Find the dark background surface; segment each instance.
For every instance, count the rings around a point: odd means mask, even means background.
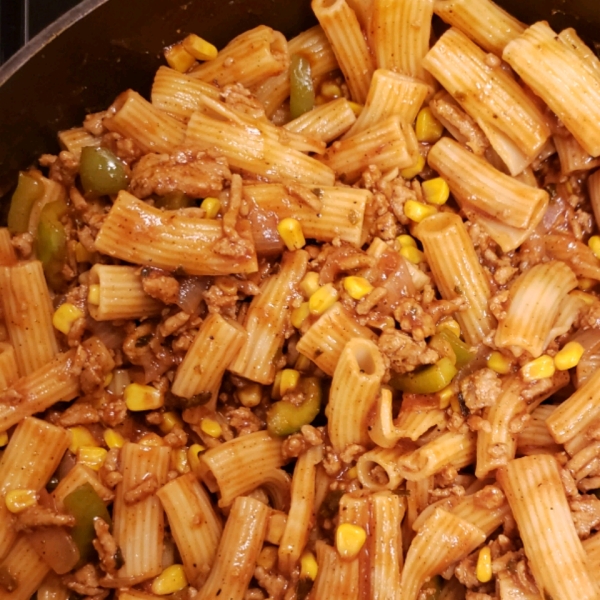
[[[77,4],[80,0],[0,0],[0,64],[5,61],[30,39],[65,12]]]

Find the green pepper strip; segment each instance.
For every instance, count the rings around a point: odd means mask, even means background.
[[[195,204],[194,200],[181,191],[175,191],[166,194],[166,195],[155,198],[155,206],[158,208],[162,208],[166,210],[174,210],[191,207]]]
[[[298,406],[294,405],[286,400],[282,400],[271,405],[267,413],[267,428],[270,434],[278,436],[286,436],[298,432],[302,426],[309,424],[314,420],[320,410],[322,393],[319,379],[315,377],[308,377],[301,380],[301,384],[305,397],[304,402]]]
[[[452,332],[446,329],[443,329],[433,337],[438,336],[450,344],[456,356],[456,367],[460,369],[470,362],[475,357],[475,353],[471,351],[470,347]]]
[[[296,54],[291,56],[290,73],[290,117],[294,119],[313,109],[315,100],[315,96],[310,63],[306,58]]]
[[[450,358],[444,356],[436,363],[414,372],[393,376],[389,383],[393,388],[405,392],[419,394],[428,394],[437,392],[445,388],[450,383],[457,372],[457,369]]]
[[[62,270],[66,257],[67,236],[63,225],[60,220],[68,210],[65,200],[59,200],[45,205],[41,211],[35,243],[36,253],[43,266],[46,278],[53,289],[59,289],[63,283]]]
[[[89,146],[83,148],[81,154],[79,172],[82,185],[85,192],[97,195],[104,195],[115,194],[128,186],[129,178],[124,165],[115,154],[106,148]]]
[[[23,233],[28,230],[31,211],[33,206],[44,194],[44,185],[42,181],[24,172],[20,172],[17,187],[12,197],[8,215],[8,228],[11,234],[16,234]]]
[[[64,509],[75,518],[75,525],[71,530],[71,534],[79,550],[81,558],[78,564],[80,566],[94,559],[96,554],[92,543],[96,536],[93,522],[97,518],[102,518],[111,528],[112,522],[109,513],[104,503],[90,483],[86,482],[65,497],[64,502]]]

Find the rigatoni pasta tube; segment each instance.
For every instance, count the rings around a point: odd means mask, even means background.
[[[207,96],[218,101],[220,93],[218,88],[208,83],[165,66],[160,66],[155,75],[151,92],[151,99],[153,106],[183,121],[187,121],[194,112],[201,109],[203,105],[203,98]]]
[[[587,59],[582,58],[580,51],[573,47],[572,40],[565,39],[564,32],[558,35],[550,28],[547,22],[538,22],[527,29],[505,47],[502,57],[537,95],[541,97],[588,153],[594,157],[600,155],[600,77],[595,69],[588,66],[588,61],[597,66],[598,61],[593,52],[581,42],[581,46],[587,49]]]
[[[417,481],[422,480],[435,474],[442,470],[445,466],[452,465],[456,470],[472,463],[476,455],[476,436],[472,432],[462,433],[448,431],[410,453],[404,455],[399,458],[397,465],[398,471],[404,479]]]
[[[5,322],[21,376],[28,375],[52,360],[58,352],[58,345],[52,321],[53,309],[42,266],[38,260],[18,264],[11,267],[0,267],[0,299],[3,309]],[[26,298],[27,302],[22,301]]]
[[[4,498],[7,492],[18,489],[29,489],[38,491],[44,487],[58,466],[70,442],[70,434],[64,429],[32,417],[27,417],[21,421],[15,430],[0,460],[0,537],[0,558],[6,555],[17,535],[17,531],[13,527],[14,516],[8,512]]]
[[[18,378],[18,370],[15,353],[13,346],[4,342],[0,342],[0,392],[4,390],[15,382]]]
[[[57,136],[61,147],[71,153],[78,159],[80,158],[83,147],[93,146],[96,147],[100,146],[101,138],[95,136],[82,127],[81,127],[64,130],[59,132]]]
[[[29,600],[34,594],[50,570],[47,564],[38,554],[25,535],[21,535],[11,549],[10,553],[0,563],[0,570],[12,578],[15,584],[14,589],[9,590],[4,586],[0,586],[0,600]]]
[[[483,531],[487,537],[493,533],[503,522],[506,517],[510,514],[510,508],[503,492],[498,486],[490,485],[474,493],[461,498],[449,511],[456,516],[469,522]]]
[[[403,561],[401,524],[405,511],[405,502],[398,495],[387,492],[379,492],[371,495],[369,499],[371,518],[370,516],[369,555],[371,559],[370,584],[370,597],[374,600],[401,600],[401,569]]]
[[[548,194],[545,190],[529,186],[497,170],[486,161],[470,152],[457,142],[448,138],[442,138],[431,149],[428,155],[428,163],[434,169],[447,181],[453,196],[462,208],[469,207],[513,227],[525,229],[531,225],[534,217],[538,223],[549,200]]]
[[[580,434],[600,416],[600,369],[590,376],[583,386],[579,387],[573,394],[559,405],[546,419],[546,424],[552,436],[557,443],[563,444]]]
[[[377,67],[386,69],[424,80],[429,77],[423,68],[422,61],[429,48],[434,0],[373,0],[370,27],[370,41],[376,61]]]
[[[145,446],[133,443],[126,443],[121,450],[120,459],[123,478],[117,487],[113,511],[113,535],[122,552],[124,564],[117,573],[119,578],[127,578],[139,582],[158,575],[162,570],[162,561],[164,530],[164,513],[159,499],[154,492],[167,481],[171,448],[167,446]],[[145,484],[150,486],[149,493],[142,493],[139,488]]]
[[[205,62],[195,68],[190,75],[221,88],[229,84],[241,83],[245,88],[256,85],[267,79],[288,69],[289,61],[287,43],[283,35],[269,27],[261,25],[239,35],[220,51],[216,58]]]
[[[0,228],[0,266],[14,266],[17,262],[16,254],[11,242],[11,234],[7,228]]]
[[[291,503],[283,535],[279,543],[278,562],[279,569],[284,573],[290,575],[297,564],[305,547],[310,532],[313,526],[313,516],[315,508],[315,489],[316,465],[323,459],[323,447],[320,445],[311,447],[300,456],[294,469],[291,492]]]
[[[205,452],[200,458],[200,462],[203,480],[212,492],[220,491],[219,506],[223,507],[230,506],[236,497],[252,491],[266,481],[272,471],[284,465],[285,461],[281,451],[282,439],[272,437],[265,431],[258,431],[226,442]],[[234,464],[236,469],[231,469]]]
[[[71,350],[58,356],[27,376],[19,379],[4,391],[0,393],[0,431],[5,431],[26,417],[43,411],[58,402],[72,400],[79,394],[80,388],[79,376],[80,372],[75,362],[76,350]],[[22,398],[19,402],[14,404],[11,400],[16,397]]]
[[[333,241],[336,237],[358,247],[361,240],[365,210],[373,195],[369,191],[346,187],[334,186],[322,186],[318,188],[318,196],[321,202],[321,208],[317,211],[289,192],[285,185],[277,184],[257,184],[244,186],[243,191],[244,198],[250,200],[256,205],[256,209],[250,208],[248,216],[255,245],[259,254],[269,250],[273,244],[273,238],[278,239],[277,224],[279,220],[290,217],[300,221],[304,237],[325,242]],[[268,218],[275,213],[279,219]]]
[[[98,250],[116,258],[137,264],[150,265],[170,270],[181,268],[190,275],[212,275],[255,272],[257,268],[257,262],[249,230],[243,222],[238,225],[238,234],[246,244],[236,257],[219,253],[218,243],[226,241],[222,223],[214,219],[206,219],[183,215],[178,211],[163,211],[153,207],[125,191],[121,191],[99,231],[95,243]]]
[[[362,486],[368,490],[375,492],[397,489],[403,480],[397,466],[399,460],[402,455],[407,454],[411,450],[402,444],[398,444],[392,448],[385,448],[377,447],[361,455],[357,460],[357,476]],[[373,472],[376,467],[377,476],[373,477]],[[385,472],[385,477],[382,477],[381,471]]]
[[[297,345],[297,350],[302,354],[317,364],[318,367],[332,377],[344,346],[353,338],[361,338],[373,340],[377,337],[372,330],[359,324],[345,309],[339,301],[322,315],[303,335]]]
[[[162,486],[157,493],[167,516],[171,532],[182,560],[188,582],[198,589],[202,584],[215,559],[218,545],[222,532],[221,520],[214,511],[209,495],[198,481],[193,473],[188,473]]]
[[[577,598],[581,600],[596,599],[600,591],[589,570],[587,558],[576,531],[556,459],[550,455],[535,455],[514,460],[498,471],[497,476],[506,495],[518,528],[531,569],[539,589],[556,600],[572,600],[575,589]]]
[[[472,345],[480,343],[495,327],[496,321],[489,311],[488,302],[491,297],[491,290],[465,226],[459,216],[451,213],[440,213],[427,218],[416,227],[415,233],[422,243],[426,257],[435,281],[444,299],[453,300],[462,296],[467,300],[467,309],[456,313],[454,317],[459,323],[466,342]]]
[[[351,104],[346,98],[339,98],[323,104],[287,123],[283,127],[287,130],[312,136],[326,143],[333,141],[349,130],[355,123],[357,119]]]
[[[243,325],[248,335],[241,349],[229,367],[233,373],[263,384],[273,383],[276,371],[275,358],[284,341],[286,327],[292,308],[292,300],[298,294],[297,285],[305,274],[308,263],[308,254],[302,250],[284,253],[279,273],[273,275],[262,284],[260,292],[252,301]]]
[[[442,573],[448,566],[464,558],[485,541],[486,535],[482,530],[468,522],[453,515],[441,509],[436,509],[434,513],[428,518],[420,529],[409,548],[402,573],[402,600],[416,600],[420,589],[425,581],[434,575]]]
[[[406,123],[413,123],[424,100],[429,92],[429,87],[415,78],[399,74],[387,69],[379,69],[374,72],[365,105],[352,128],[345,136],[348,137],[361,132],[391,116],[396,116]]]
[[[418,145],[413,128],[394,115],[382,121],[377,123],[355,135],[334,143],[327,151],[321,160],[336,173],[337,177],[345,182],[352,183],[357,180],[365,169],[370,166],[375,166],[384,173],[395,168],[404,168],[409,167],[417,162],[418,154]]]
[[[499,63],[491,68],[486,53],[457,29],[451,28],[438,41],[426,55],[424,65],[485,132],[491,144],[513,175],[519,174],[533,161],[550,135],[551,131],[542,112],[508,72]]]
[[[198,111],[190,118],[186,132],[186,143],[196,146],[204,150],[216,150],[226,158],[232,170],[250,174],[268,181],[279,182],[287,179],[315,185],[333,185],[335,177],[332,170],[312,157],[284,144],[267,131],[261,131],[256,125],[252,126],[243,122],[227,122]]]
[[[336,57],[326,36],[321,27],[317,25],[299,34],[288,42],[288,53],[290,58],[295,54],[300,55],[310,63],[313,85],[325,75],[335,70],[338,66]],[[266,115],[271,118],[275,112],[283,103],[290,94],[290,80],[289,71],[286,70],[278,75],[272,77],[251,88],[251,90],[264,107]]]
[[[162,303],[144,293],[140,271],[138,268],[120,265],[111,265],[95,264],[90,270],[89,285],[97,287],[91,288],[94,292],[88,295],[88,309],[91,316],[98,321],[107,321],[123,319],[136,319],[158,315],[164,307]]]
[[[263,544],[267,528],[270,509],[267,505],[256,499],[248,497],[239,497],[234,501],[222,536],[219,545],[215,562],[207,580],[197,594],[198,600],[218,600],[227,598],[229,600],[243,600],[255,570],[256,562]]]
[[[315,545],[317,562],[319,567],[311,594],[311,600],[330,600],[334,598],[346,600],[359,600],[359,581],[360,571],[359,560],[343,560],[335,549],[319,539]]]
[[[560,304],[570,291],[577,286],[577,279],[572,271],[565,263],[558,261],[551,261],[546,263],[535,265],[520,276],[510,289],[508,307],[505,315],[499,322],[494,341],[498,347],[507,348],[517,357],[527,352],[534,358],[540,356],[550,341],[549,335],[560,308]]]
[[[311,6],[319,22],[330,42],[348,86],[353,100],[362,104],[366,100],[373,71],[373,67],[369,50],[355,13],[348,5],[346,0],[312,0]]]
[[[434,12],[446,22],[460,30],[467,35],[485,50],[501,56],[505,46],[524,31],[526,27],[519,21],[491,0],[435,0],[434,5]]]
[[[216,399],[223,375],[229,365],[239,352],[247,338],[247,332],[240,324],[217,313],[213,313],[205,319],[177,370],[171,389],[175,395],[185,398],[190,398],[198,394],[204,393],[209,395],[208,403],[212,406],[216,405]]]
[[[367,419],[379,391],[385,371],[383,358],[376,344],[372,341],[362,338],[356,338],[349,341],[342,351],[333,376],[327,409],[328,425],[328,433],[333,447],[338,453],[351,444],[369,445],[370,441],[368,434]]]
[[[118,133],[124,137],[134,140],[139,147],[145,152],[169,153],[177,146],[183,143],[185,136],[185,125],[154,106],[140,95],[132,90],[128,90],[117,97],[110,109],[111,117],[103,119],[103,124],[108,130]]]

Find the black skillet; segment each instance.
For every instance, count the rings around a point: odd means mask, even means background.
[[[280,30],[290,37],[314,23],[309,0],[85,0],[36,37],[0,69],[0,200],[6,208],[6,198],[14,185],[18,169],[29,166],[41,152],[56,151],[56,132],[82,122],[84,114],[107,107],[119,92],[130,87],[144,94],[148,93],[152,76],[162,58],[162,48],[193,31],[220,47],[240,32],[263,23]],[[573,25],[591,43],[600,37],[600,3],[596,0],[500,0],[500,4],[527,23],[545,17],[555,29]]]

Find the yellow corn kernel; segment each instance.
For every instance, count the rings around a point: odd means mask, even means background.
[[[267,530],[265,537],[265,541],[270,542],[268,543],[279,545],[281,541],[287,522],[287,514],[276,510],[272,510],[268,519]]]
[[[295,328],[300,329],[306,319],[310,316],[309,302],[303,302],[300,306],[292,310],[291,317],[291,323]]]
[[[92,253],[91,253],[85,248],[81,242],[77,242],[75,246],[75,257],[77,262],[80,263],[92,262],[94,257]]]
[[[459,323],[454,319],[446,319],[448,320],[441,321],[437,324],[436,328],[436,332],[439,332],[445,330],[449,331],[455,335],[460,338],[462,332]]]
[[[306,274],[300,282],[299,287],[302,292],[307,299],[311,297],[320,287],[319,278],[319,273],[312,271]]]
[[[441,390],[437,393],[439,398],[439,409],[445,409],[449,407],[451,403],[452,399],[455,395],[454,391],[451,385]]]
[[[106,388],[110,385],[114,377],[113,372],[108,372],[110,373],[107,373],[104,379],[103,387]]]
[[[408,247],[415,247],[416,249],[417,245],[416,240],[411,236],[407,234],[402,234],[404,235],[399,235],[396,239],[396,240],[401,248]]]
[[[83,426],[75,426],[67,429],[71,434],[71,442],[68,449],[74,454],[77,454],[79,449],[82,447],[91,447],[99,445],[89,430]]]
[[[600,236],[596,235],[590,237],[588,241],[588,245],[596,257],[596,258],[600,259]]]
[[[104,440],[109,449],[117,448],[121,448],[125,443],[125,438],[119,433],[113,429],[106,429],[103,434]]]
[[[280,393],[282,396],[288,392],[296,389],[299,383],[300,379],[300,374],[298,370],[292,369],[283,369],[281,373],[280,388]]]
[[[88,295],[88,303],[97,306],[100,304],[100,285],[94,284],[89,286]]]
[[[491,551],[489,546],[484,546],[480,551],[478,557],[476,568],[476,576],[479,581],[483,583],[489,582],[492,578],[492,566]]]
[[[429,107],[425,107],[418,112],[415,127],[416,136],[419,142],[428,143],[433,143],[439,140],[443,134],[444,128],[442,124],[437,119]]]
[[[217,216],[221,208],[221,202],[216,198],[212,197],[208,197],[203,200],[200,207],[206,211],[206,218],[211,219],[215,219]]]
[[[183,429],[183,422],[179,415],[172,411],[168,411],[163,414],[163,419],[159,427],[162,433],[167,434],[169,433],[176,427]]]
[[[597,282],[592,279],[583,277],[578,279],[578,286],[579,290],[586,291],[590,290],[591,289],[595,286]]]
[[[188,463],[192,471],[197,475],[199,474],[199,470],[200,464],[199,454],[205,450],[205,447],[199,444],[193,444],[188,450],[187,455]]]
[[[422,221],[426,218],[437,213],[435,206],[430,205],[426,205],[420,202],[413,200],[408,200],[404,205],[404,214],[413,221],[418,223]]]
[[[211,437],[216,438],[220,437],[222,433],[222,428],[220,424],[215,420],[208,418],[204,418],[201,422],[201,430],[205,433]]]
[[[190,34],[183,40],[182,44],[185,50],[193,57],[198,60],[206,61],[208,60],[212,60],[217,57],[218,51],[216,47],[196,34]]]
[[[8,433],[5,431],[1,432],[0,433],[0,447],[4,447],[7,445],[8,441]]]
[[[336,548],[341,558],[350,560],[356,557],[362,548],[366,540],[366,532],[362,527],[348,523],[345,523],[338,526],[336,533]]]
[[[137,443],[144,446],[155,447],[160,447],[164,445],[163,438],[157,434],[153,432],[148,432],[138,439]]]
[[[305,355],[299,354],[294,365],[296,369],[301,372],[306,373],[310,371],[312,366],[312,361],[307,357]]]
[[[366,278],[358,276],[349,276],[344,278],[343,283],[344,288],[349,295],[354,299],[359,300],[370,293],[374,288]]]
[[[410,246],[406,246],[400,249],[400,255],[407,259],[410,263],[417,265],[425,261],[425,256],[422,251],[415,247]]]
[[[273,569],[278,559],[278,550],[276,546],[264,546],[259,554],[256,563],[256,565],[268,570]]]
[[[400,173],[403,178],[407,180],[411,179],[418,175],[423,169],[425,165],[425,160],[423,156],[419,155],[415,164],[411,166],[401,170]]]
[[[555,370],[554,360],[549,355],[543,355],[525,364],[521,369],[521,375],[524,380],[528,382],[545,378],[553,377]]]
[[[148,385],[143,385],[135,383],[128,384],[124,391],[124,398],[128,409],[133,412],[151,410],[156,410],[164,405],[164,401],[163,394],[157,389]]]
[[[173,469],[177,471],[180,474],[184,474],[190,471],[190,467],[188,461],[188,457],[187,452],[185,447],[180,448],[173,448],[171,452],[170,459],[171,464]]]
[[[363,110],[364,106],[358,103],[351,101],[349,101],[349,105],[351,109],[354,113],[356,117],[360,116]]]
[[[313,581],[315,580],[318,572],[318,564],[315,557],[313,553],[309,551],[305,551],[301,556],[300,561],[301,570],[300,574],[300,578],[309,579]]]
[[[462,413],[459,401],[457,395],[453,395],[450,399],[450,406],[453,412],[456,413]]]
[[[239,401],[244,407],[251,408],[259,405],[262,399],[262,386],[257,383],[250,383],[238,389],[236,393]]]
[[[82,464],[96,471],[100,470],[107,456],[107,451],[105,448],[92,446],[84,446],[79,448],[77,455],[77,461]]]
[[[283,219],[278,223],[277,228],[279,234],[290,252],[291,251],[303,248],[306,242],[300,222],[293,218],[289,217]]]
[[[61,306],[57,308],[53,315],[52,322],[55,328],[66,335],[68,334],[74,322],[83,317],[84,313],[79,308],[72,304],[67,302],[62,304]]]
[[[18,513],[28,508],[37,504],[38,496],[37,492],[35,490],[25,489],[15,489],[6,493],[5,500],[6,506],[11,513]]]
[[[328,99],[334,99],[342,97],[342,90],[335,82],[327,81],[322,84],[320,90],[320,94]]]
[[[554,362],[556,369],[563,371],[577,366],[584,352],[584,347],[579,343],[575,341],[570,341],[554,356]]]
[[[338,300],[339,294],[337,290],[331,282],[318,289],[309,299],[309,310],[312,315],[321,315],[327,311]]]
[[[435,205],[442,205],[446,203],[449,197],[450,192],[448,184],[443,178],[439,177],[422,182],[422,190],[426,201]]]
[[[151,590],[153,594],[161,596],[165,595],[169,595],[184,589],[188,584],[183,565],[179,564],[174,564],[163,570],[163,572],[154,579],[151,586]]]
[[[499,374],[506,374],[510,372],[512,364],[510,360],[501,353],[497,351],[493,351],[490,355],[487,361],[487,367],[493,371]]]
[[[282,371],[277,371],[275,377],[274,381],[272,385],[271,394],[271,399],[281,399],[280,388],[282,374]]]
[[[196,62],[195,58],[184,48],[182,43],[177,43],[165,49],[164,54],[166,60],[169,66],[180,73],[186,73]]]
[[[348,470],[346,474],[348,479],[356,479],[358,476],[358,469],[355,465]]]

